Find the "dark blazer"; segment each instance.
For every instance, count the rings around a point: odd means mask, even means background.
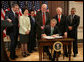
[[[63,36],[65,31],[66,33],[66,16],[62,14],[60,24],[58,20],[58,15],[57,15],[54,17],[52,18],[55,18],[57,20],[57,24],[56,27],[57,25],[59,29]]]
[[[47,36],[51,36],[51,26],[50,25],[46,25],[42,33],[43,35],[45,33]],[[54,29],[53,34],[60,34],[60,32],[57,26],[55,26]]]
[[[31,25],[31,32],[36,32],[36,19],[35,22],[33,20],[31,17],[32,16],[29,16]],[[35,20],[36,18],[34,15]]]
[[[12,20],[12,22],[13,26],[11,27],[7,27],[7,31],[6,29],[7,33],[8,36],[10,33],[14,33],[15,34],[18,30],[18,17],[17,19],[18,15],[17,14],[15,18],[13,11],[12,13],[12,10],[9,11],[7,11],[5,16],[5,20],[9,19],[8,18]]]
[[[41,26],[43,26],[42,13],[42,11],[38,11],[40,12],[37,12],[36,19],[36,24],[37,36],[38,37],[40,38],[42,30],[41,31]],[[46,25],[50,24],[50,17],[48,12],[46,12]]]
[[[71,15],[67,16],[67,28],[68,34],[72,33],[73,36],[77,37],[77,29],[79,25],[80,21],[80,17],[76,15],[74,17],[72,23],[71,22]],[[72,30],[70,31],[68,28],[68,26],[72,26]]]

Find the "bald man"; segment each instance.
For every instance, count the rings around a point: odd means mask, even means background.
[[[48,12],[46,12],[47,10],[47,5],[46,4],[42,4],[41,9],[41,10],[37,12],[36,17],[36,23],[37,35],[37,39],[40,39],[41,37],[41,33],[45,26],[46,24],[47,26],[50,22],[50,17]]]

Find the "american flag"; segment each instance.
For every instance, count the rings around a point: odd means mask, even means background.
[[[19,14],[19,16],[22,16],[22,8],[25,6],[26,2],[27,1],[19,1],[18,3],[20,7]]]
[[[27,1],[27,5],[29,10],[31,10],[33,7],[33,1]]]
[[[29,12],[32,8],[33,10],[33,1],[27,1],[27,5]],[[30,14],[31,13],[27,14],[30,15]]]
[[[10,11],[9,5],[8,1],[1,1],[2,6],[1,11],[1,20],[5,20],[5,15],[6,11]],[[3,29],[3,37],[6,37],[6,27],[4,31]]]
[[[34,5],[35,15],[39,10],[40,12],[40,1],[34,1]]]
[[[47,12],[49,12],[48,5],[48,1],[42,1],[42,4],[47,4]]]

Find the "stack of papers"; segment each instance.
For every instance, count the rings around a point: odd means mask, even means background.
[[[63,36],[55,36],[55,38],[63,38]]]
[[[64,38],[61,36],[57,36],[53,37],[51,36],[43,36],[43,38],[48,39],[53,39],[60,38]]]
[[[55,37],[49,36],[43,36],[43,38],[50,39],[55,39]]]

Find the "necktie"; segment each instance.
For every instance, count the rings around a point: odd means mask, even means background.
[[[45,15],[43,11],[43,24],[45,27]]]
[[[73,20],[73,15],[71,15],[71,24]]]
[[[53,35],[54,28],[51,27],[51,35]]]
[[[60,22],[60,16],[59,14],[58,18],[59,24]]]

